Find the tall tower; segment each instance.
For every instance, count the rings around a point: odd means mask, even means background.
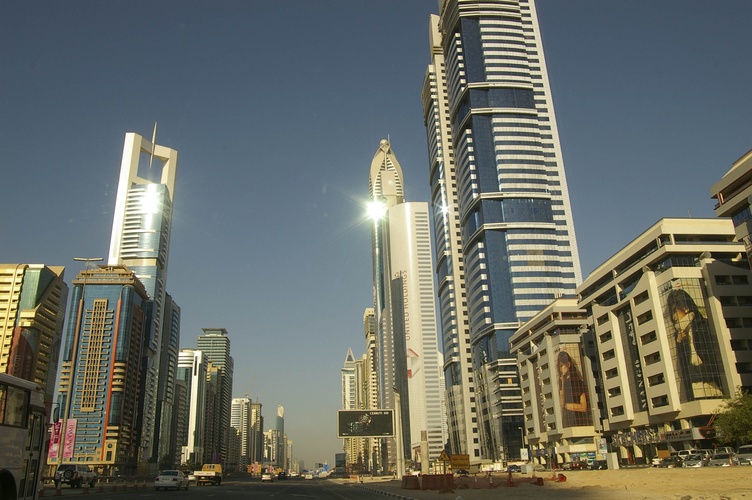
[[[108,265],[127,265],[145,286],[150,302],[147,312],[147,336],[143,350],[144,362],[142,405],[140,426],[142,433],[140,459],[157,459],[158,443],[157,413],[163,326],[171,224],[178,151],[148,141],[138,134],[126,133],[109,250]]]
[[[422,93],[425,123],[427,130],[436,250],[436,268],[443,332],[451,452],[470,453],[471,457],[500,460],[512,451],[509,446],[522,423],[522,403],[515,360],[509,352],[509,338],[520,325],[560,295],[573,295],[581,274],[570,203],[534,0],[503,1],[443,0],[439,17],[432,16],[430,24],[431,59]]]
[[[231,426],[237,431],[240,438],[240,459],[238,464],[241,471],[246,471],[245,467],[253,461],[249,459],[251,439],[251,402],[250,397],[232,398]]]
[[[136,473],[140,432],[137,418],[140,393],[140,372],[139,367],[148,297],[145,289],[133,272],[124,266],[102,266],[97,269],[82,270],[74,281],[66,332],[61,352],[61,370],[59,387],[61,420],[63,428],[61,451],[50,463],[78,461],[96,465],[107,474],[112,472],[131,474]]]
[[[197,336],[197,349],[205,353],[207,359],[213,367],[218,368],[216,392],[217,400],[214,406],[215,410],[215,419],[219,448],[222,458],[227,455],[227,431],[230,426],[230,412],[232,400],[234,361],[230,353],[230,341],[227,330],[223,328],[202,328],[204,335]]]
[[[41,264],[0,264],[0,338],[0,372],[9,374],[35,382],[45,391],[45,403],[49,412],[52,402],[69,287],[64,282],[64,268],[60,266],[47,267]]]
[[[250,459],[251,463],[255,462],[260,463],[263,461],[264,453],[264,436],[262,410],[262,404],[257,401],[251,404],[250,424],[251,428]]]
[[[178,385],[184,387],[180,392],[184,395],[186,412],[182,415],[187,419],[180,427],[185,428],[185,434],[178,437],[177,445],[180,449],[180,464],[186,463],[196,466],[202,463],[204,448],[205,411],[206,405],[207,363],[205,354],[201,350],[184,349],[179,352],[177,376]]]
[[[370,194],[374,209],[372,240],[374,276],[374,306],[378,352],[379,405],[383,408],[393,408],[398,417],[397,440],[387,440],[388,457],[385,461],[382,450],[382,465],[395,464],[399,472],[403,458],[413,458],[420,446],[422,430],[428,432],[429,450],[419,450],[435,460],[442,451],[445,439],[442,424],[440,373],[431,249],[428,205],[424,203],[406,203],[403,194],[402,169],[387,140],[382,140],[371,164],[370,177]]]

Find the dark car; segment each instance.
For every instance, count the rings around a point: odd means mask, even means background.
[[[279,480],[287,480],[288,478],[288,476],[286,472],[282,471],[280,472],[279,472],[277,477],[278,477]]]
[[[571,462],[570,465],[569,470],[587,470],[589,467],[587,461],[574,461],[576,462]]]
[[[469,476],[469,472],[467,470],[461,469],[459,469],[455,471],[455,473],[456,475],[465,477]]]
[[[664,468],[675,468],[683,466],[683,459],[677,455],[667,457],[663,458],[657,467]]]
[[[507,471],[507,472],[511,472],[520,473],[522,472],[521,466],[520,465],[512,464],[508,466]]]
[[[608,469],[606,460],[597,460],[593,462],[593,463],[590,467],[591,470],[604,470]]]

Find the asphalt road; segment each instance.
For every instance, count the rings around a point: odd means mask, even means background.
[[[60,490],[60,495],[65,497],[76,496],[80,500],[200,500],[206,499],[219,500],[238,498],[264,499],[271,498],[278,500],[289,499],[375,500],[388,498],[382,494],[367,491],[352,484],[343,484],[334,481],[314,479],[315,480],[293,479],[263,483],[258,479],[237,481],[226,480],[219,486],[199,486],[191,485],[187,491],[155,491],[151,483],[129,483],[125,485],[98,485],[85,492],[83,488],[73,489],[64,484]],[[55,489],[48,486],[44,492],[44,499],[55,498]]]

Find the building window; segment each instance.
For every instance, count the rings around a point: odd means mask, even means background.
[[[658,339],[657,338],[655,331],[652,331],[646,334],[645,334],[640,337],[642,345],[646,345]]]
[[[624,415],[624,407],[622,406],[618,406],[616,407],[611,409],[611,415],[615,417],[616,416],[620,416]]]
[[[603,334],[601,334],[599,338],[601,343],[604,343],[612,339],[612,336],[611,331],[608,331]]]
[[[665,383],[664,373],[659,373],[648,378],[648,382],[649,386],[653,386],[658,385]]]
[[[652,406],[655,408],[663,407],[668,405],[668,397],[665,395],[657,397],[651,399]]]

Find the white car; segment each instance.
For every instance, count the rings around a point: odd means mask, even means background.
[[[261,479],[262,482],[266,481],[273,482],[273,475],[269,473],[263,473]]]
[[[313,475],[309,473],[304,476],[304,479],[308,480],[312,480],[313,479]]]
[[[179,470],[164,470],[155,478],[154,485],[154,490],[160,490],[161,488],[168,489],[174,488],[176,490],[184,489],[187,490],[189,486],[189,478]]]

